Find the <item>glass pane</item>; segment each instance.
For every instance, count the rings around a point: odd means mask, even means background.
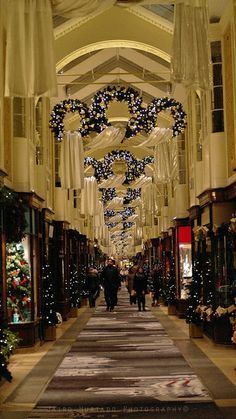
[[[222,62],[221,46],[221,42],[220,41],[216,41],[211,43],[211,50],[212,62],[214,63],[218,63]]]
[[[14,136],[17,137],[25,137],[25,102],[23,98],[15,97],[13,101],[13,114],[14,112],[13,119],[13,126]]]
[[[8,318],[8,322],[17,323],[31,321],[31,277],[30,254],[30,242],[27,236],[22,242],[16,243],[7,243],[6,250],[6,262],[7,284],[7,300]]]
[[[223,109],[223,91],[222,87],[216,87],[213,89],[214,103],[214,109]]]
[[[179,247],[180,279],[180,283],[181,299],[185,299],[188,298],[189,292],[189,286],[191,282],[192,278],[192,253],[191,244],[180,244]]]
[[[212,132],[223,132],[224,130],[224,119],[223,110],[217,110],[212,112]]]
[[[222,86],[223,82],[222,77],[222,64],[217,64],[213,65],[213,85],[216,86]]]

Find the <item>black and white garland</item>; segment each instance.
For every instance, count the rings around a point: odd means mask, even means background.
[[[136,223],[132,221],[126,222],[128,221],[123,221],[125,222],[122,222],[123,225],[122,229],[125,230],[126,230],[132,227],[132,226]],[[122,223],[118,222],[113,222],[105,221],[105,225],[109,228],[113,228]]]
[[[81,120],[81,127],[77,130],[81,135],[83,137],[89,134],[92,129],[90,121],[90,114],[86,104],[77,99],[66,99],[55,105],[52,111],[51,116],[49,123],[50,128],[54,134],[55,138],[59,141],[63,140],[64,128],[64,119],[67,113],[73,113],[77,112],[80,116]]]
[[[121,215],[122,219],[124,220],[128,218],[133,215],[134,215],[135,211],[135,209],[131,207],[127,207],[125,210],[117,211],[116,211],[112,209],[108,209],[104,211],[104,215],[106,218],[110,218],[115,216],[117,215]]]
[[[127,188],[127,191],[126,195],[123,199],[123,203],[124,205],[128,204],[134,200],[135,200],[141,197],[141,188],[131,189],[132,188]]]
[[[85,166],[91,165],[94,169],[94,174],[95,178],[99,181],[103,179],[107,179],[114,174],[112,168],[112,164],[117,160],[124,160],[127,164],[128,169],[125,175],[125,179],[123,184],[128,184],[137,178],[141,176],[144,172],[146,165],[153,162],[154,158],[151,156],[147,156],[141,160],[137,160],[129,151],[125,150],[114,150],[109,153],[105,155],[103,161],[99,161],[91,157],[86,157],[84,161]]]
[[[99,191],[102,192],[102,198],[101,198],[103,203],[105,204],[106,203],[109,201],[110,201],[116,197],[117,197],[116,189],[114,187],[112,188],[99,188]]]
[[[150,132],[157,123],[157,117],[160,112],[169,109],[174,120],[175,121],[173,127],[172,126],[173,137],[178,135],[185,129],[186,125],[186,114],[183,109],[183,107],[181,103],[172,98],[164,97],[166,98],[155,98],[150,104],[147,109],[146,114],[146,132]]]
[[[125,137],[127,139],[135,136],[142,130],[148,133],[156,126],[158,113],[169,108],[175,122],[172,128],[174,137],[178,135],[186,128],[186,114],[181,103],[172,98],[155,98],[150,104],[147,109],[142,106],[142,100],[137,91],[130,87],[128,88],[116,86],[109,86],[104,89],[97,92],[92,99],[92,105],[88,108],[86,104],[77,99],[66,99],[55,105],[52,111],[49,126],[58,142],[62,140],[64,131],[64,119],[67,112],[78,112],[81,119],[81,126],[78,130],[82,137],[87,136],[91,131],[100,133],[107,127],[111,125],[107,118],[106,111],[110,103],[115,100],[119,102],[126,102],[131,116],[127,123]]]
[[[106,113],[106,111],[110,103],[115,100],[119,102],[127,102],[129,111],[132,116],[128,121],[126,129],[125,137],[128,138],[132,137],[138,134],[141,130],[145,129],[145,117],[146,111],[144,107],[142,107],[142,99],[139,95],[137,91],[130,87],[126,89],[125,87],[109,86],[103,90],[96,93],[92,100],[92,104],[90,108],[90,112],[92,124],[94,131],[100,133],[107,127],[111,125],[108,120]]]
[[[127,192],[123,199],[123,205],[126,205],[131,203],[132,201],[137,199],[141,197],[141,188],[131,189],[132,188],[127,188]],[[102,199],[103,203],[105,203],[112,200],[113,198],[117,197],[117,195],[115,187],[111,188],[99,188],[99,191],[102,192]]]

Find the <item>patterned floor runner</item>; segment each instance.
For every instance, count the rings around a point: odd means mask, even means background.
[[[118,305],[114,312],[106,312],[103,301],[96,309],[85,327],[63,360],[31,414],[29,419],[42,418],[113,418],[143,419],[162,418],[168,419],[183,418],[221,419],[222,417],[207,390],[188,364],[174,343],[168,336],[164,329],[150,310],[138,312],[135,305],[130,306],[126,289],[124,285],[119,293]]]

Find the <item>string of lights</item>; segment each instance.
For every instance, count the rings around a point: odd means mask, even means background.
[[[62,101],[55,105],[51,113],[51,117],[49,122],[49,126],[57,140],[60,141],[63,139],[64,129],[64,119],[67,113],[78,113],[80,117],[80,126],[77,131],[84,137],[91,132],[101,133],[107,127],[111,125],[106,114],[109,104],[113,101],[126,102],[130,113],[130,117],[127,123],[125,135],[126,139],[136,136],[139,132],[144,131],[148,133],[157,125],[157,117],[160,112],[169,109],[175,122],[172,129],[174,137],[178,135],[186,128],[186,114],[181,103],[172,98],[155,98],[146,109],[142,104],[142,100],[137,91],[130,87],[118,86],[113,86],[108,86],[104,89],[99,91],[93,96],[91,105],[89,107],[78,99],[67,99]]]
[[[87,166],[91,165],[94,169],[94,175],[98,182],[103,179],[107,179],[115,174],[112,169],[112,164],[117,160],[124,160],[127,164],[128,169],[125,175],[125,179],[123,184],[128,184],[137,178],[141,176],[144,172],[146,165],[153,162],[155,159],[151,156],[147,156],[141,160],[137,160],[129,151],[125,150],[114,150],[105,155],[103,160],[99,161],[92,157],[86,157],[84,161],[84,165]]]

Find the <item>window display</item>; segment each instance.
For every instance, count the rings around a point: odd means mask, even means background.
[[[9,323],[18,323],[31,321],[31,271],[29,253],[29,246],[28,239],[27,237],[20,242],[16,243],[15,242],[7,243],[6,250],[6,255],[7,291],[7,299],[8,319]]]
[[[192,261],[191,248],[191,244],[179,244],[179,252],[180,274],[180,285],[181,299],[185,299],[188,298],[189,290],[189,286],[191,282],[192,278]]]

